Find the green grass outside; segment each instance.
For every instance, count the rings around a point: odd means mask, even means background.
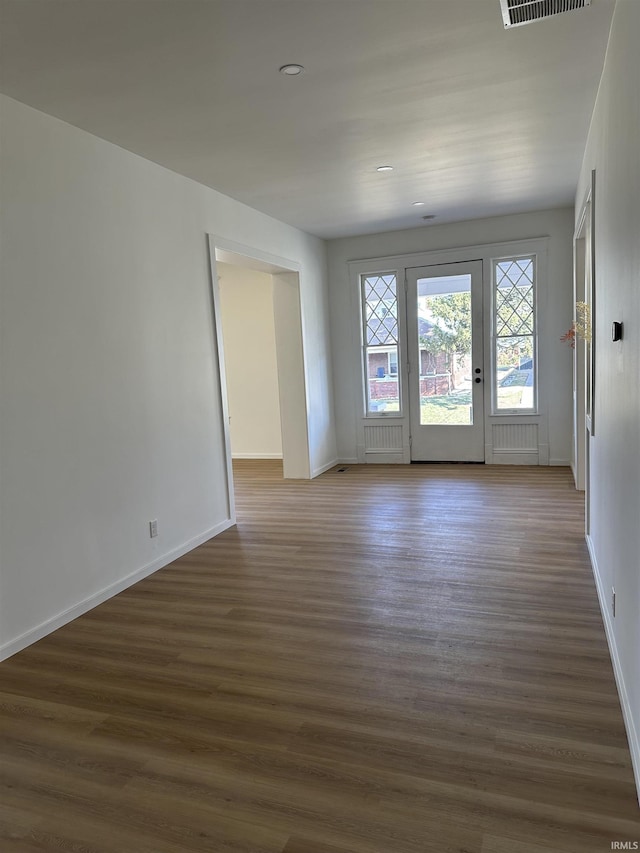
[[[498,388],[498,402],[499,408],[519,408],[522,402],[523,386],[516,386],[512,387],[504,387]]]
[[[421,425],[470,425],[471,390],[442,395],[421,398]],[[507,377],[507,381],[498,388],[498,398],[500,408],[517,408],[521,405],[522,395],[524,389],[521,383],[526,379],[527,373],[515,370]],[[389,401],[386,405],[384,411],[388,412],[399,411],[398,403]]]
[[[471,390],[444,395],[421,398],[421,425],[469,425],[470,418]]]
[[[436,396],[428,398],[422,398],[421,407],[421,425],[468,425],[470,421],[470,392],[463,392],[459,394]],[[521,385],[509,388],[498,388],[498,395],[499,407],[505,409],[509,408],[518,409],[522,404],[523,389]]]

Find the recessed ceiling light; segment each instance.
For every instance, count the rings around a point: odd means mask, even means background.
[[[417,201],[412,203],[414,207],[415,206],[424,206],[425,202],[419,201]]]
[[[305,68],[301,65],[297,64],[286,64],[279,68],[279,72],[283,74],[289,76],[295,76],[301,74]]]
[[[377,171],[380,172],[392,171],[394,167],[390,165],[383,165],[378,167],[377,166]]]

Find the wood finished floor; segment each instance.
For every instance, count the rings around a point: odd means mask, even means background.
[[[556,853],[606,853],[614,841],[640,841],[640,818],[620,708],[583,538],[583,502],[566,469],[465,466],[352,466],[343,474],[334,469],[312,482],[283,482],[278,463],[243,463],[235,466],[239,525],[0,665],[0,851],[94,853]]]

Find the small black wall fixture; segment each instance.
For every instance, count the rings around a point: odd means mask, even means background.
[[[615,343],[623,339],[623,322],[613,321],[612,326],[612,339]]]

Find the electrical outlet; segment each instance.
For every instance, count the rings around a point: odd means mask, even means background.
[[[615,587],[612,587],[612,615],[615,619],[616,613],[616,594]]]
[[[149,523],[149,528],[150,538],[154,538],[158,536],[158,524],[157,520],[151,520]]]

